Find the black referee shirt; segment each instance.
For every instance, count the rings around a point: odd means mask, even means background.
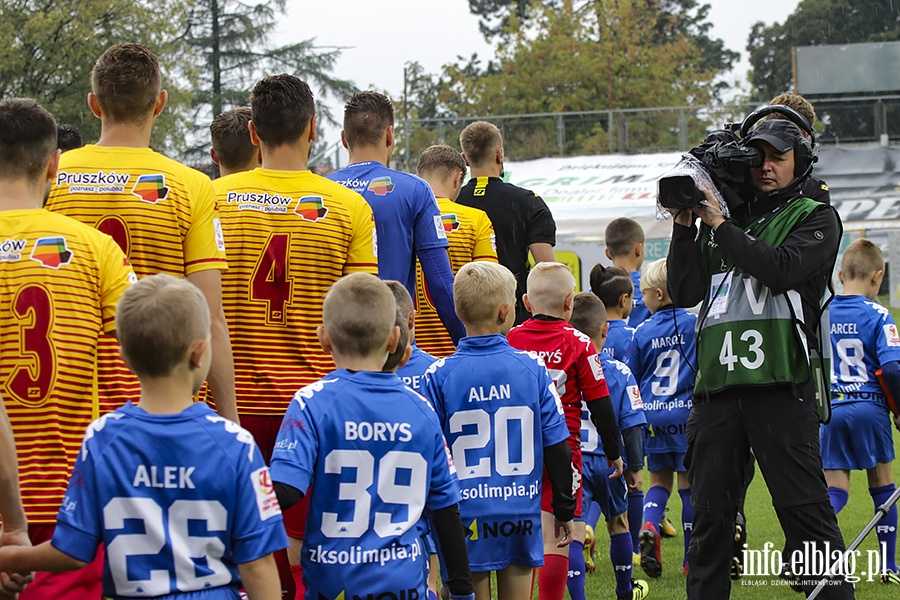
[[[493,224],[499,263],[505,266],[515,275],[517,282],[517,324],[523,322],[528,315],[520,301],[525,292],[528,272],[527,260],[530,245],[534,243],[545,243],[555,245],[556,224],[545,202],[531,191],[507,183],[496,177],[479,177],[470,179],[462,188],[458,198],[458,203],[485,211]]]

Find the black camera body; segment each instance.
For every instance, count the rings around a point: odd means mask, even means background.
[[[742,123],[729,123],[722,129],[712,131],[702,143],[688,152],[682,162],[688,161],[692,168],[678,169],[659,180],[658,199],[661,206],[671,211],[690,209],[704,201],[705,196],[698,186],[696,170],[701,169],[723,196],[728,209],[732,211],[753,198],[755,192],[750,181],[750,170],[763,164],[764,154],[760,149],[746,144],[751,127],[768,115],[778,113],[787,117],[810,136],[810,140],[801,145],[795,157],[799,177],[804,177],[810,173],[816,158],[813,152],[815,138],[811,125],[805,117],[791,108],[779,104],[764,107],[748,115]]]

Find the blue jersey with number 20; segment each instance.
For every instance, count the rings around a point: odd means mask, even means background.
[[[457,353],[435,363],[426,373],[425,390],[439,416],[457,468],[460,485],[460,515],[471,533],[467,546],[472,570],[478,572],[502,569],[512,563],[527,566],[543,565],[543,545],[541,531],[541,500],[544,448],[567,440],[569,435],[556,387],[542,361],[533,354],[513,349],[501,334],[462,338]]]
[[[458,503],[459,490],[436,414],[424,398],[407,387],[394,373],[336,371],[297,392],[288,407],[272,457],[272,479],[311,493],[302,554],[303,575],[308,598],[426,598],[428,556],[422,544],[423,510],[436,511]]]
[[[90,563],[100,542],[105,543],[104,595],[111,598],[138,597],[161,597],[189,592],[191,598],[210,600],[239,598],[240,581],[236,565],[254,561],[288,545],[269,471],[250,433],[200,402],[175,415],[153,415],[129,403],[93,422],[87,429],[58,518],[51,544],[63,553]]]

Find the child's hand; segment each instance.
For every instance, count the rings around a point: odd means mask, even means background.
[[[560,538],[561,534],[563,535],[557,545],[558,549],[569,545],[574,540],[573,533],[573,521],[562,522],[554,517],[555,533],[555,537]]]
[[[900,415],[896,416],[894,416],[894,423],[896,428],[900,431]]]
[[[5,573],[0,573],[0,599],[4,600],[7,599],[15,600],[20,592],[22,592],[27,585],[33,581],[33,574],[22,575],[15,573],[11,574]]]
[[[641,471],[633,471],[629,469],[625,471],[624,475],[626,480],[627,487],[630,492],[642,491],[643,486],[642,473]]]
[[[620,457],[614,461],[607,460],[608,466],[615,469],[614,472],[609,475],[609,478],[612,479],[622,476],[624,469],[624,464],[623,459]]]

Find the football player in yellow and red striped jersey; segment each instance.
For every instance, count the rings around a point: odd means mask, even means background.
[[[46,211],[43,206],[59,164],[56,123],[50,113],[31,100],[11,99],[0,101],[0,341],[0,387],[15,435],[22,495],[32,544],[50,539],[85,428],[100,415],[96,380],[98,339],[102,333],[114,334],[116,302],[135,277],[124,254],[111,237],[68,217]],[[20,595],[23,600],[63,596],[99,600],[101,593],[102,552],[85,570],[63,574],[42,574]],[[4,544],[11,541],[9,530],[3,532]]]
[[[238,409],[243,425],[252,433],[268,461],[288,406],[296,391],[334,370],[332,358],[321,349],[316,330],[322,323],[322,301],[332,284],[346,274],[357,272],[377,273],[372,210],[362,196],[307,170],[307,160],[316,129],[313,96],[306,83],[288,74],[262,79],[252,90],[250,132],[252,142],[260,147],[263,167],[217,179],[214,183],[231,267],[223,276],[223,301],[233,342]],[[302,540],[306,501],[299,508],[286,511],[284,517],[289,537]],[[293,568],[299,584],[300,572],[298,564]]]
[[[162,272],[187,279],[199,287],[207,299],[213,319],[213,362],[208,382],[219,413],[233,420],[238,419],[234,404],[233,367],[227,327],[221,305],[221,271],[227,268],[224,243],[209,177],[149,149],[152,126],[167,102],[166,90],[162,90],[158,59],[143,45],[129,43],[112,46],[97,60],[92,73],[93,92],[87,100],[91,109],[102,122],[98,144],[67,152],[61,159],[47,209],[72,217],[113,237],[128,257],[139,277]],[[139,384],[118,356],[118,344],[111,340],[101,345],[100,382],[103,413],[114,409],[126,401],[139,399]]]
[[[498,262],[493,227],[487,214],[481,210],[457,204],[455,200],[459,193],[466,171],[466,165],[461,153],[448,145],[432,145],[423,152],[418,161],[416,174],[428,183],[435,195],[450,245],[449,252],[452,271],[455,275],[463,265],[475,261]],[[421,266],[417,263],[415,342],[418,348],[441,359],[456,351],[449,334],[439,318],[421,272]]]

